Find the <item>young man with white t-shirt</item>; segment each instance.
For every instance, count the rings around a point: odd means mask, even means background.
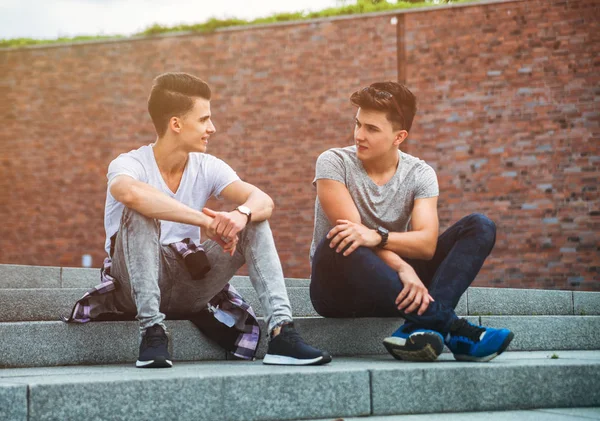
[[[393,82],[379,82],[355,92],[351,97],[352,104],[358,108],[354,133],[355,146],[331,149],[321,154],[317,161],[314,183],[317,189],[314,234],[310,253],[312,268],[310,291],[313,304],[318,313],[325,317],[404,317],[407,321],[383,341],[387,349],[397,359],[416,361],[433,361],[439,356],[445,343],[458,360],[489,361],[507,348],[514,335],[508,330],[475,326],[457,317],[454,310],[461,296],[473,281],[494,246],[496,231],[494,223],[484,215],[472,214],[460,220],[438,237],[437,198],[439,194],[436,172],[423,161],[401,151],[399,147],[407,137],[416,111],[416,97],[403,85]]]
[[[109,256],[110,281],[118,284],[109,299],[99,295],[100,306],[124,313],[136,314],[142,336],[137,367],[168,367],[172,365],[164,321],[166,315],[191,315],[214,312],[217,319],[232,329],[251,327],[247,334],[232,337],[238,349],[249,349],[248,358],[253,358],[259,336],[257,322],[252,326],[246,321],[250,316],[240,297],[228,290],[228,282],[243,264],[248,264],[250,281],[259,295],[271,340],[263,363],[301,365],[324,364],[332,360],[329,355],[304,343],[295,330],[281,266],[268,222],[274,206],[270,197],[258,188],[241,180],[225,162],[206,153],[209,138],[216,130],[211,119],[209,86],[199,78],[185,73],[167,73],[156,77],[148,102],[148,109],[158,135],[156,142],[121,155],[110,163],[108,171],[108,187],[105,211],[106,249]],[[237,205],[231,212],[217,212],[203,207],[211,196],[221,197]],[[84,302],[79,319],[97,311]],[[200,230],[210,239],[200,244]],[[212,304],[217,296],[221,307]]]

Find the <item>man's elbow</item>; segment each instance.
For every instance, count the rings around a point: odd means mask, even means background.
[[[434,256],[436,251],[437,242],[437,238],[434,240],[429,240],[422,244],[422,246],[420,250],[421,254],[420,259],[429,261],[429,260],[433,259]]]
[[[431,245],[430,243],[425,249],[424,252],[424,260],[430,260],[434,257],[436,250],[437,240],[436,242]]]
[[[125,206],[129,208],[134,208],[137,201],[138,195],[136,191],[137,189],[135,185],[128,183],[122,183],[118,182],[110,187],[110,191],[115,200],[121,203]]]
[[[265,194],[266,198],[265,203],[266,206],[265,206],[267,213],[267,218],[270,218],[274,210],[275,206],[274,202],[270,196]]]

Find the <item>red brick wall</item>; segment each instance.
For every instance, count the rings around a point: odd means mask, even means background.
[[[226,160],[246,180],[266,190],[277,202],[272,225],[287,277],[308,277],[308,250],[312,233],[314,191],[311,185],[316,157],[328,147],[348,145],[352,140],[353,109],[347,100],[351,91],[376,80],[404,78],[420,99],[420,109],[405,150],[430,162],[437,169],[441,187],[440,212],[442,228],[473,210],[486,213],[498,223],[498,244],[475,285],[600,290],[599,242],[594,236],[600,225],[598,192],[599,152],[599,10],[594,1],[543,1],[533,0],[401,14],[398,28],[390,23],[392,15],[366,16],[180,37],[167,37],[121,42],[0,51],[3,102],[0,106],[0,216],[0,263],[79,266],[84,253],[91,254],[97,267],[103,258],[103,212],[107,164],[118,154],[154,141],[155,134],[144,106],[153,77],[164,71],[186,71],[207,79],[215,94],[211,104],[218,133],[212,137],[209,152]]]
[[[477,285],[553,288],[571,288],[577,284],[586,289],[600,289],[600,202],[598,192],[600,171],[600,3],[593,1],[545,1],[518,2],[414,14],[407,19],[405,28],[406,80],[421,102],[417,122],[408,145],[409,152],[421,157],[436,167],[442,192],[439,203],[441,225],[445,226],[470,212],[483,212],[496,222],[498,230],[496,247],[478,279]]]

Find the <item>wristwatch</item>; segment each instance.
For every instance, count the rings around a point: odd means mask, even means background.
[[[252,214],[251,210],[247,206],[241,205],[235,208],[235,210],[247,216],[247,223],[250,223],[251,219],[251,214]]]
[[[377,228],[377,232],[381,237],[381,241],[377,246],[377,248],[384,248],[388,241],[389,231],[385,228],[380,226]]]

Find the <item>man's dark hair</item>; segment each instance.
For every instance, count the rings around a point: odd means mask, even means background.
[[[410,130],[417,109],[416,104],[416,97],[407,87],[399,83],[393,82],[376,82],[367,87],[353,93],[350,98],[353,105],[368,110],[385,111],[387,119],[391,123],[394,130]]]
[[[151,92],[148,101],[148,110],[158,135],[163,136],[167,129],[170,118],[174,116],[180,117],[193,109],[195,98],[200,97],[210,101],[211,96],[211,90],[207,83],[195,76],[185,73],[177,73],[173,72],[159,75],[154,80]]]

